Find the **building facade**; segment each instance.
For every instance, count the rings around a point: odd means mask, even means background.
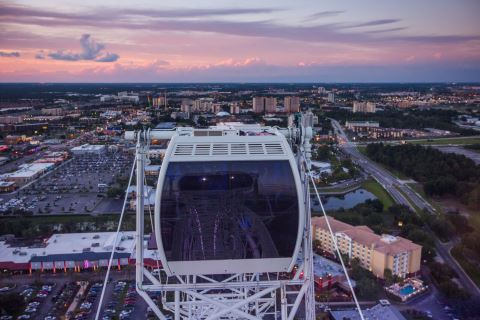
[[[371,272],[376,276],[380,278],[384,278],[384,273],[386,269],[390,269],[392,274],[404,278],[413,276],[419,272],[421,261],[421,253],[422,247],[406,239],[389,235],[377,235],[371,229],[366,226],[353,226],[329,217],[329,222],[335,237],[338,246],[341,253],[347,255],[350,260],[356,258],[360,261],[360,265]],[[319,241],[323,250],[331,254],[335,254],[335,247],[324,217],[313,217],[312,222],[313,239]]]
[[[335,103],[335,93],[331,92],[328,93],[327,101],[331,103]]]
[[[276,111],[277,102],[276,98],[272,97],[253,97],[253,112],[258,113],[275,113]]]
[[[375,113],[376,111],[376,104],[371,102],[363,102],[355,101],[353,104],[353,112],[356,113]]]
[[[297,96],[288,96],[284,98],[284,111],[288,113],[292,113],[299,112],[300,110],[300,98]]]
[[[345,125],[345,129],[346,128],[355,132],[358,130],[362,130],[364,128],[370,128],[374,127],[376,128],[380,127],[379,122],[367,121],[346,121]]]
[[[15,124],[22,123],[24,119],[24,116],[1,116],[0,119],[0,123],[5,124]]]

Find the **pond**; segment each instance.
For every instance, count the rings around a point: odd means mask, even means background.
[[[368,191],[364,189],[360,188],[341,196],[322,196],[322,199],[325,210],[328,211],[337,210],[342,208],[347,209],[353,208],[358,204],[362,203],[370,199],[371,200],[377,199],[373,194]],[[312,210],[317,211],[321,211],[321,209],[317,199],[312,197]]]

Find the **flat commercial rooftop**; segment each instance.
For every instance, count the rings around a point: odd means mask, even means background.
[[[97,145],[83,144],[85,145],[78,146],[71,149],[72,152],[97,152],[101,151],[105,149],[105,145]]]
[[[377,320],[405,320],[402,314],[392,306],[388,305],[377,304],[373,307],[368,309],[362,310],[365,319]],[[329,311],[332,319],[337,320],[342,320],[346,319],[353,320],[361,320],[360,316],[357,310],[350,309],[352,310]]]
[[[30,247],[11,247],[4,241],[0,241],[0,262],[28,263],[33,258],[38,259],[42,257],[47,257],[51,255],[64,255],[96,253],[103,253],[111,251],[114,243],[115,232],[94,232],[90,233],[73,233],[55,234],[46,240],[42,246]],[[135,243],[134,235],[133,231],[119,233],[119,240],[117,244],[117,252],[122,253],[126,253],[130,256],[134,253]]]
[[[3,176],[10,178],[28,178],[36,176],[38,173],[44,171],[49,168],[54,166],[56,164],[52,162],[45,162],[43,163],[33,163],[22,165],[19,170],[6,174]]]

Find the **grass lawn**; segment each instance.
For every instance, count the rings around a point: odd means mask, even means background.
[[[469,221],[470,222],[470,226],[474,228],[475,230],[475,232],[480,232],[480,212],[476,211],[477,212],[470,212]]]
[[[391,207],[394,203],[394,201],[388,193],[379,183],[374,180],[368,180],[362,183],[362,187],[366,190],[374,194],[383,204],[385,209],[387,209]]]
[[[428,201],[433,208],[438,212],[436,213],[441,213],[444,211],[443,210],[442,206],[431,198],[426,195],[423,188],[422,184],[416,183],[410,183],[406,185],[408,186],[419,194],[420,194],[421,197]]]
[[[468,136],[470,137],[466,137],[444,138],[433,139],[413,140],[406,140],[407,143],[418,144],[430,145],[451,144],[471,144],[480,143],[480,136]]]
[[[472,280],[480,287],[480,270],[477,264],[475,264],[467,260],[461,249],[461,245],[456,245],[451,251],[452,255],[462,267]],[[470,211],[469,219],[469,223],[472,228],[474,228],[474,233],[480,232],[480,212],[476,211]]]
[[[403,196],[414,209],[414,210],[417,214],[417,215],[421,212],[420,208],[415,205],[415,204],[402,190],[396,186],[393,187],[397,190],[397,191],[403,195]]]
[[[366,146],[364,145],[357,145],[357,148],[359,152],[366,156],[367,156],[366,151]]]
[[[464,270],[469,276],[476,284],[478,286],[480,286],[480,269],[479,269],[477,264],[473,264],[465,258],[461,248],[461,245],[458,245],[451,249],[451,254],[462,267]]]

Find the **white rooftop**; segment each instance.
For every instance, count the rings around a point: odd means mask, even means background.
[[[159,171],[161,167],[161,165],[146,165],[145,167],[145,171]]]
[[[105,145],[97,145],[83,144],[85,145],[78,146],[71,149],[72,152],[79,151],[99,151],[105,148]]]
[[[328,162],[315,161],[311,161],[312,166],[317,167],[322,169],[325,168],[330,168],[331,166],[332,165]]]
[[[20,169],[11,173],[4,175],[5,177],[16,178],[28,178],[34,176],[40,172],[45,170],[55,165],[55,163],[49,162],[46,162],[42,163],[36,163],[24,164],[20,166]]]
[[[150,194],[153,192],[154,194],[154,188],[150,186],[146,185],[144,185],[144,191],[145,195]],[[129,193],[136,192],[137,188],[136,189],[136,185],[130,185],[127,189],[127,193]]]
[[[90,252],[108,252],[112,250],[115,236],[115,232],[93,232],[91,233],[74,233],[54,234],[45,242],[45,246],[40,248],[34,247],[11,247],[4,241],[0,241],[0,262],[6,262],[25,263],[29,262],[32,256],[43,256],[59,254],[64,254],[81,253],[88,247]],[[119,233],[119,239],[117,246],[125,249],[117,252],[133,253],[135,245],[134,231],[128,231]]]
[[[391,235],[385,234],[384,233],[381,237],[381,241],[389,244],[396,242],[398,240],[397,237]]]
[[[392,306],[387,305],[377,304],[371,308],[362,310],[363,315],[366,320],[405,320],[402,314]],[[333,320],[342,320],[346,319],[353,320],[359,320],[361,319],[357,310],[350,309],[350,310],[329,311]]]

